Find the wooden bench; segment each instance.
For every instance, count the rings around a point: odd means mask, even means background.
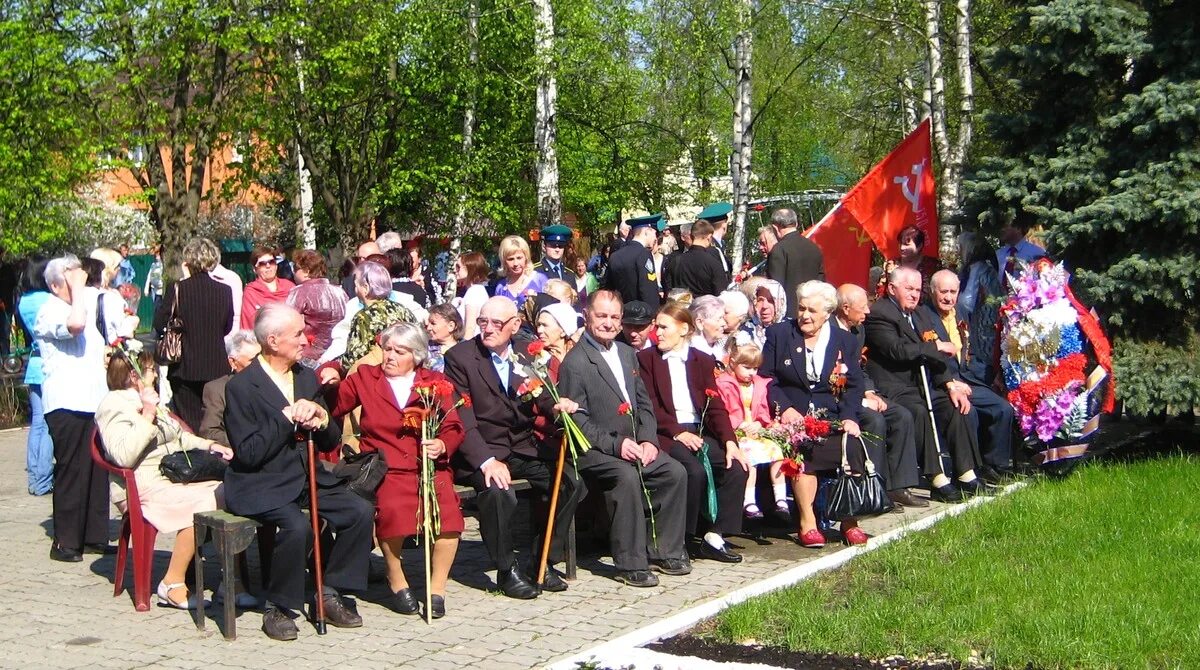
[[[220,563],[224,582],[223,586],[224,596],[223,600],[224,636],[226,640],[236,640],[236,595],[238,591],[238,571],[235,567],[235,558],[246,551],[261,526],[259,522],[220,510],[195,513],[194,518],[195,540],[195,593],[204,594],[204,564],[201,547],[211,532]],[[205,607],[196,607],[194,612],[197,629],[202,633],[205,629]],[[260,552],[263,543],[260,538]]]

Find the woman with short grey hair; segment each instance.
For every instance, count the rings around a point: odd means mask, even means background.
[[[811,299],[817,300],[816,304],[828,314],[832,314],[838,305],[836,288],[829,283],[817,280],[810,280],[800,284],[796,290],[797,304],[803,303]]]
[[[454,485],[450,460],[462,441],[465,432],[457,411],[456,396],[452,383],[442,374],[421,367],[428,354],[428,338],[418,324],[403,322],[390,324],[380,331],[381,364],[363,364],[339,382],[336,366],[328,366],[323,381],[335,383],[337,398],[332,411],[336,421],[361,406],[360,447],[363,452],[376,452],[385,457],[387,472],[376,494],[376,532],[385,561],[390,592],[383,604],[395,612],[408,615],[417,614],[421,607],[409,586],[401,562],[404,539],[417,534],[418,475],[422,454],[434,461],[434,485],[440,517],[440,534],[434,539],[431,563],[431,618],[439,618],[445,615],[445,590],[464,522]],[[422,423],[409,419],[413,412],[428,410],[432,404],[443,417],[435,435],[422,441]]]
[[[694,298],[688,308],[695,322],[697,331],[692,337],[689,345],[715,357],[720,363],[728,357],[723,347],[726,340],[725,333],[725,306],[718,297],[711,295],[704,295]]]

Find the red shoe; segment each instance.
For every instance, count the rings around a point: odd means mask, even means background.
[[[820,530],[814,528],[799,535],[798,539],[801,545],[807,548],[821,548],[825,546],[825,539]]]
[[[868,542],[868,535],[858,527],[854,527],[843,531],[843,535],[847,544],[853,546],[857,546],[866,545]]]

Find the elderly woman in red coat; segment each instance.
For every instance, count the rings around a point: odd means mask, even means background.
[[[441,531],[434,544],[432,558],[432,618],[439,618],[445,614],[445,589],[464,523],[449,464],[451,455],[462,443],[464,432],[449,380],[441,374],[422,367],[429,350],[425,331],[414,324],[399,322],[385,329],[379,336],[384,358],[381,365],[363,365],[338,384],[333,414],[339,419],[357,407],[362,407],[360,446],[362,451],[379,451],[387,461],[387,473],[377,492],[376,532],[387,566],[387,575],[392,593],[387,606],[401,614],[418,614],[418,603],[406,580],[401,564],[401,550],[404,538],[417,534],[419,459],[421,450],[435,459],[435,489],[439,507]],[[429,388],[445,416],[433,438],[421,443],[421,427],[405,420],[420,413],[427,406],[418,392],[419,388]]]

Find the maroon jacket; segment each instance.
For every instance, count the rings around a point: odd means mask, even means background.
[[[704,413],[704,433],[715,438],[721,445],[737,441],[726,407],[720,397],[716,383],[716,358],[690,347],[685,366],[691,398],[698,417]],[[672,392],[672,382],[668,366],[660,351],[655,347],[637,352],[640,372],[653,404],[658,425],[658,435],[670,440],[684,430],[677,421]]]

